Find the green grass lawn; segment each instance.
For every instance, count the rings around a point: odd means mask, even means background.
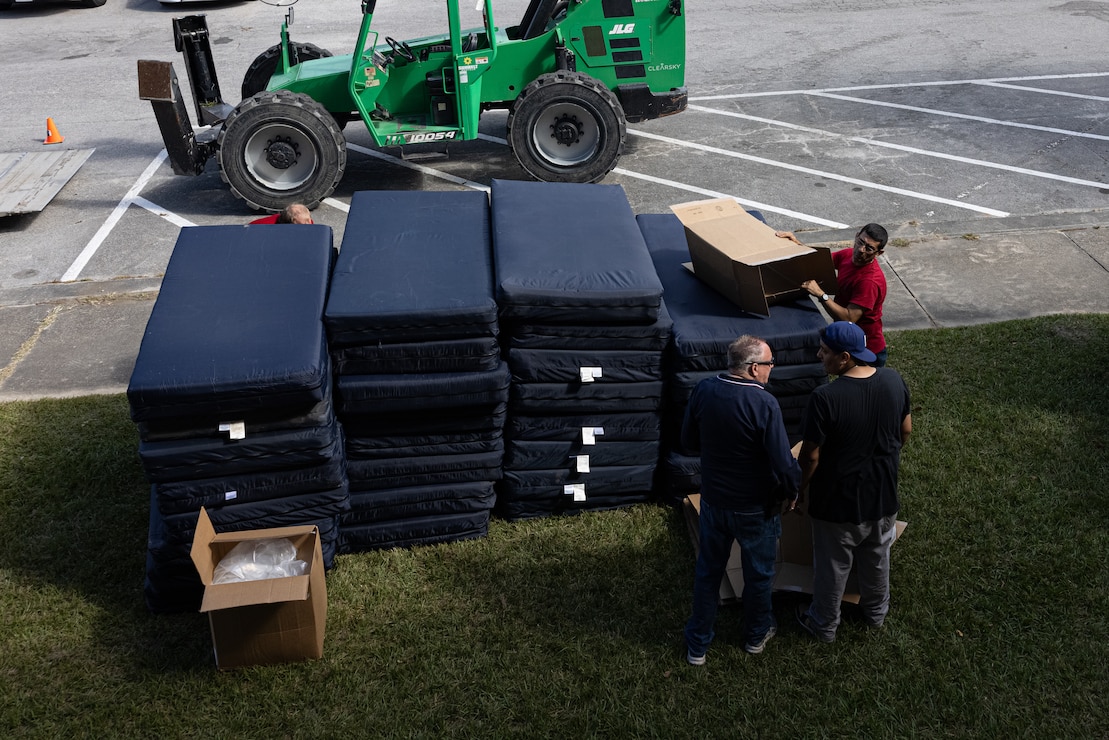
[[[1088,738],[1109,736],[1109,485],[1109,316],[1061,316],[969,328],[891,333],[891,361],[913,390],[914,435],[903,456],[901,516],[910,525],[893,549],[893,609],[884,629],[873,633],[846,621],[835,644],[815,644],[792,623],[790,596],[776,601],[781,630],[760,657],[742,652],[739,607],[724,607],[706,667],[686,666],[682,630],[691,597],[693,550],[680,511],[659,505],[515,523],[494,520],[485,539],[422,548],[341,556],[328,578],[329,608],[325,656],[319,661],[222,673],[215,671],[205,619],[197,614],[154,616],[145,611],[142,595],[149,497],[124,396],[0,404],[0,730],[8,737],[660,737],[970,737]]]

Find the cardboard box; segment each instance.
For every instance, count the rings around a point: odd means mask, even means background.
[[[782,514],[782,535],[779,541],[776,563],[776,574],[773,590],[813,594],[813,553],[810,521],[807,514],[795,512]],[[734,542],[720,590],[720,601],[724,603],[740,600],[744,584],[738,543]],[[700,495],[694,494],[684,500],[686,520],[694,546],[695,552],[699,552],[699,525]],[[855,573],[851,572],[842,601],[858,604],[860,598]],[[895,543],[900,537],[908,523],[898,520],[895,526]]]
[[[744,310],[756,314],[769,315],[769,305],[807,296],[801,285],[805,280],[814,279],[829,293],[834,293],[837,286],[830,248],[803,246],[775,236],[775,230],[748,213],[734,200],[726,198],[691,202],[670,207],[683,224],[692,261],[690,266],[695,275]]]
[[[325,574],[318,529],[315,525],[265,529],[216,534],[206,511],[202,507],[191,551],[191,557],[205,587],[201,609],[208,614],[216,663],[220,670],[249,666],[291,662],[322,657],[327,605]],[[307,575],[214,585],[213,574],[220,560],[239,542],[287,538],[295,545],[298,558],[309,564]]]

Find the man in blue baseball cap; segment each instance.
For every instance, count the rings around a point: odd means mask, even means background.
[[[821,642],[833,642],[840,619],[840,605],[852,564],[856,567],[860,592],[859,606],[865,625],[880,628],[889,610],[889,553],[895,534],[895,519],[899,508],[897,482],[901,449],[912,432],[909,390],[895,369],[874,367],[875,354],[867,348],[865,332],[854,323],[837,320],[822,330],[818,356],[826,372],[837,379],[811,392],[802,423],[802,445],[798,459],[802,470],[801,497],[806,495],[813,536],[814,564],[813,601],[807,609],[798,609],[798,619],[803,629]]]

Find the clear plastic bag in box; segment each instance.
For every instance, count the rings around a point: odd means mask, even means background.
[[[308,566],[306,562],[297,558],[295,545],[287,538],[240,542],[220,560],[213,573],[213,583],[219,584],[303,575],[307,572]]]

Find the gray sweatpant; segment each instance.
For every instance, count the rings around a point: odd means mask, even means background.
[[[856,569],[860,594],[860,607],[864,621],[871,626],[881,626],[889,609],[889,562],[890,548],[894,539],[896,514],[878,520],[859,524],[828,522],[812,518],[814,562],[814,600],[808,611],[818,632],[827,639],[833,639],[839,624],[841,602],[853,562]]]

